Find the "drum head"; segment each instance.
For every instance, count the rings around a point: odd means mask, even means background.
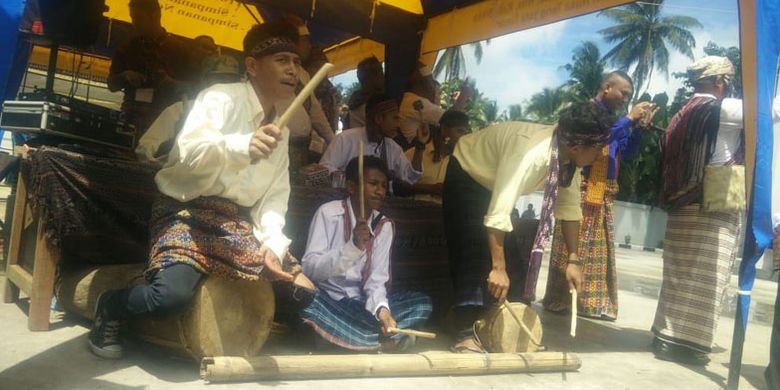
[[[540,350],[538,346],[531,342],[527,334],[518,323],[505,306],[491,311],[483,321],[483,325],[476,331],[483,345],[489,352],[498,353],[534,352]],[[537,341],[542,341],[542,328],[540,319],[534,309],[522,303],[507,303],[511,307],[516,316],[522,321]]]

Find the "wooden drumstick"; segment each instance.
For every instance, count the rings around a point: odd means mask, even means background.
[[[328,71],[333,68],[333,64],[329,63],[325,63],[315,74],[296,97],[290,105],[281,116],[274,121],[274,122],[280,129],[287,125],[290,120],[297,110],[301,108],[306,100],[311,96],[314,90],[327,75]]]
[[[576,337],[577,315],[577,302],[578,302],[576,289],[570,290],[571,296],[571,312],[570,337]]]
[[[437,336],[435,333],[418,331],[417,330],[405,329],[396,328],[388,328],[388,332],[401,334],[412,335],[423,338],[431,339],[435,339]]]
[[[511,315],[520,327],[527,335],[532,343],[537,346],[541,346],[541,342],[537,340],[532,333],[522,321],[512,307],[505,301],[503,304],[503,306]]]
[[[366,221],[365,212],[365,205],[364,182],[364,146],[362,140],[359,143],[358,169],[359,183],[359,197],[360,209],[359,207],[361,221]]]

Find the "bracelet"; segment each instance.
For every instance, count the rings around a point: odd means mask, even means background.
[[[583,263],[579,260],[569,260],[568,259],[567,264],[571,264],[581,266],[582,264]]]

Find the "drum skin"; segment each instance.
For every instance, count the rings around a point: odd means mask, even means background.
[[[530,339],[507,309],[503,306],[489,312],[487,316],[477,323],[477,333],[481,342],[488,352],[495,353],[512,353],[535,352],[541,349],[530,340]],[[542,341],[542,326],[538,315],[534,309],[522,303],[508,303],[516,314],[531,332],[538,341]]]

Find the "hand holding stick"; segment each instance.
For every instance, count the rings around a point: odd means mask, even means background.
[[[535,337],[525,324],[519,317],[512,307],[505,300],[502,305],[511,315],[520,327],[529,338],[532,343],[537,346],[541,346],[541,342],[535,338]]]

